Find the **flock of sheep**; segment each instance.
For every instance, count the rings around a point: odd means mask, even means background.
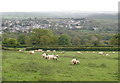
[[[50,59],[54,60],[58,60],[58,57],[60,56],[56,55],[52,54],[52,55],[46,53],[50,53],[51,51],[52,50],[47,50],[45,54],[45,51],[41,50],[43,49],[39,49],[37,50],[33,50],[28,53],[33,54],[36,52],[34,51],[42,52],[43,53],[42,56],[44,59],[49,59],[50,61]],[[74,58],[71,60],[71,64],[79,64],[81,62],[76,58]],[[99,55],[108,56],[110,55],[108,54],[107,54],[101,51],[102,52],[98,52]],[[82,52],[78,51],[77,54],[82,54]],[[62,53],[66,53],[63,51],[61,52],[60,53],[64,54]],[[51,52],[56,52],[56,50],[54,50]],[[115,53],[113,50],[113,55]],[[19,50],[20,53],[22,50]],[[92,52],[95,53],[95,51]],[[87,52],[88,54],[88,51]]]

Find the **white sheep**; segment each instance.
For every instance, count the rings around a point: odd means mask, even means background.
[[[113,50],[113,55],[115,53]]]
[[[66,52],[64,51],[60,52],[63,54]]]
[[[49,57],[46,58],[56,60],[58,59],[58,55],[52,55],[54,54],[50,55],[46,55]]]
[[[82,53],[78,51],[77,54],[82,54]]]
[[[95,53],[95,51],[92,52]]]
[[[105,56],[109,56],[109,54],[105,54]]]
[[[38,49],[39,53],[40,52],[44,51],[42,49]]]
[[[56,52],[56,50],[53,50],[53,52]]]
[[[39,50],[34,50],[37,51]]]
[[[43,53],[42,55],[43,59],[46,55],[46,53]]]
[[[76,59],[72,59],[71,62],[73,64],[77,64],[81,62],[75,58]]]
[[[103,52],[99,52],[100,56],[101,55],[105,54]]]
[[[31,53],[29,54],[34,54],[35,53],[34,50],[29,52]]]
[[[48,53],[52,51],[51,50],[47,50]]]
[[[22,50],[19,50],[19,52],[22,52]]]
[[[47,55],[47,59],[53,59],[54,55],[53,54],[51,55]]]

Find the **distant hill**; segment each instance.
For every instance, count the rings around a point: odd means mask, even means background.
[[[88,16],[87,17],[87,18],[100,19],[118,19],[118,15],[116,14],[93,14]]]
[[[87,17],[87,18],[102,19],[117,19],[117,14],[115,13],[89,13],[85,12],[87,13],[81,12],[76,12],[70,13],[72,12],[68,13],[70,12],[3,12],[2,15],[4,18],[17,18],[21,17],[22,18],[26,18],[30,17],[33,18],[31,17],[44,18],[83,18]]]

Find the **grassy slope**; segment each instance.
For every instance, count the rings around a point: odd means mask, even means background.
[[[27,51],[21,53],[16,51],[3,51],[3,81],[52,81],[50,80],[59,81],[109,81],[113,81],[117,80],[118,66],[118,53],[114,54],[111,52],[105,52],[110,54],[110,56],[106,56],[98,55],[98,52],[94,53],[90,52],[89,53],[85,52],[81,52],[84,54],[77,54],[76,52],[70,51],[64,53],[66,54],[62,54],[58,52],[56,54],[59,54],[60,57],[58,61],[54,60],[47,60],[42,58],[41,55],[43,53],[37,52],[34,54],[33,55],[28,53]],[[80,64],[76,65],[70,65],[70,62],[71,60],[74,56],[78,58],[80,60]],[[56,53],[52,53],[54,54]]]

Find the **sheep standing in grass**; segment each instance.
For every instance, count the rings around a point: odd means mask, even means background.
[[[29,52],[31,53],[29,54],[34,54],[35,53],[34,50]]]
[[[52,51],[51,50],[47,50],[48,53]]]
[[[99,52],[100,56],[101,55],[105,54],[103,52]]]
[[[113,55],[115,53],[113,50]]]
[[[47,55],[47,59],[59,60],[58,59],[58,55],[52,55],[54,54],[50,55]]]
[[[46,53],[43,53],[42,56],[44,59],[46,57]]]
[[[105,54],[105,56],[109,56],[109,54]]]
[[[82,54],[82,53],[78,51],[77,54]]]
[[[53,50],[53,52],[56,52],[56,50]]]
[[[72,59],[71,62],[73,64],[77,64],[81,62],[75,58],[76,59]]]
[[[19,50],[19,52],[22,52],[22,50]]]
[[[44,51],[42,49],[38,49],[39,53],[40,52]]]
[[[95,51],[92,52],[95,53]]]
[[[53,59],[54,57],[53,53],[52,55],[48,55],[48,59]]]
[[[66,52],[64,51],[60,52],[63,54]]]

